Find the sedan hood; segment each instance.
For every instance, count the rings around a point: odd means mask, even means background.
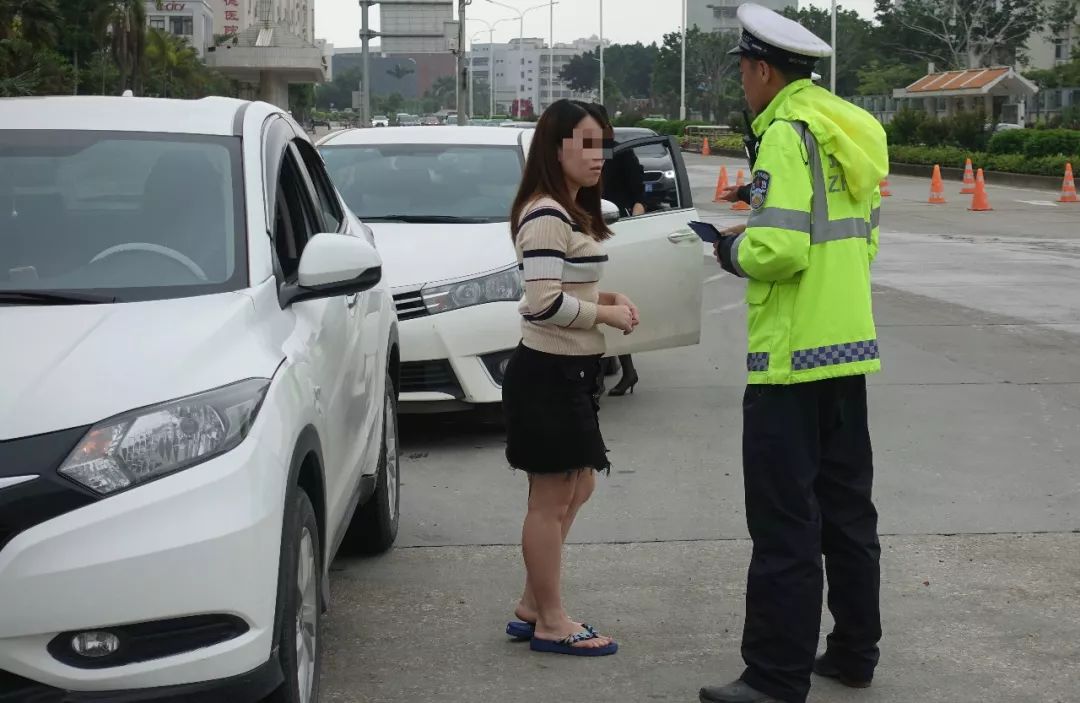
[[[52,306],[0,306],[0,326],[6,334],[0,353],[0,441],[92,424],[126,411],[204,391],[247,378],[272,376],[281,359],[268,352],[270,346],[255,333],[253,299],[239,292],[180,299],[117,304]]]
[[[381,222],[366,223],[373,231],[378,249],[384,261],[384,277],[391,289],[417,288],[429,283],[462,278],[515,265],[516,257],[508,223],[468,224],[424,224]]]

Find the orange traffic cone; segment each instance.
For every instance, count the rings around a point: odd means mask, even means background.
[[[965,164],[965,168],[963,176],[963,187],[960,193],[963,194],[974,194],[976,185],[971,159],[967,158]]]
[[[714,197],[714,202],[723,202],[722,196],[729,187],[728,182],[728,177],[726,167],[722,166],[719,174]]]
[[[701,153],[706,156],[711,155],[711,151],[708,140],[707,138],[703,138],[703,144]]]
[[[973,196],[972,203],[968,210],[975,211],[991,211],[992,209],[989,203],[985,188],[985,184],[983,171],[980,167],[977,172],[975,182],[975,190]]]
[[[928,202],[931,204],[945,204],[944,188],[939,165],[935,165],[933,172],[930,195]]]
[[[891,197],[892,195],[889,189],[889,183],[887,177],[881,181],[879,186],[880,192],[880,197]]]
[[[735,211],[746,211],[751,209],[749,205],[741,200],[736,200],[732,205],[731,209]],[[739,169],[737,175],[736,187],[742,187],[744,184],[743,170]]]
[[[1058,202],[1067,203],[1075,203],[1080,201],[1078,197],[1073,175],[1071,163],[1067,163],[1062,189],[1061,195]]]

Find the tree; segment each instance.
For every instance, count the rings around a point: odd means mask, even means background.
[[[560,71],[559,78],[569,86],[574,92],[586,92],[596,90],[599,84],[599,59],[597,51],[590,51],[572,58]]]
[[[22,38],[35,47],[55,46],[61,16],[55,0],[0,0],[0,40],[15,38]]]
[[[687,34],[687,63],[686,86],[688,107],[699,110],[708,121],[724,119],[733,110],[743,105],[743,95],[738,79],[737,61],[726,52],[739,41],[736,33],[705,33],[694,27]],[[681,63],[681,34],[676,32],[665,35],[656,60],[652,81],[653,101],[670,117],[677,117],[680,98]]]
[[[193,64],[197,63],[197,57],[192,47],[183,39],[163,30],[153,28],[147,35],[146,62],[153,76],[151,87],[158,89],[160,97],[179,97],[175,84],[186,75],[190,76],[193,71]]]
[[[891,0],[877,0],[877,14],[889,47],[905,54],[937,63],[946,69],[979,68],[1001,63],[1011,64],[1021,57],[1029,37],[1035,32],[1043,29],[1049,16],[1049,5],[1031,0],[906,0],[898,4]],[[1062,0],[1054,0],[1055,7]]]
[[[423,111],[431,113],[436,112],[445,107],[451,106],[455,104],[456,96],[456,83],[453,76],[444,76],[435,80],[431,87],[424,95],[427,100]]]
[[[837,69],[836,94],[843,96],[853,95],[857,92],[860,81],[858,74],[860,70],[881,57],[879,39],[874,25],[854,11],[837,8],[837,36],[842,39],[841,50],[837,54]],[[811,6],[798,10],[790,8],[784,11],[784,15],[798,22],[828,43],[831,37],[831,14],[829,10]],[[827,58],[819,62],[817,70],[822,76],[822,85],[829,86],[831,65]]]
[[[387,74],[395,78],[399,81],[411,74],[415,73],[415,68],[399,63],[391,69],[387,69]]]
[[[608,86],[616,86],[618,94],[630,97],[647,97],[652,93],[651,78],[659,50],[655,44],[645,45],[639,43],[625,45],[615,44],[605,48],[604,57],[605,79],[605,100],[609,103],[608,96],[612,91]],[[573,57],[560,72],[560,79],[567,83],[571,89],[580,92],[596,91],[599,85],[599,50]]]
[[[875,58],[867,65],[857,70],[858,86],[855,93],[859,95],[891,95],[894,89],[908,86],[924,75],[925,71],[923,67],[915,64],[905,63],[891,63],[883,65]]]
[[[94,22],[100,36],[106,39],[119,72],[121,90],[131,87],[135,94],[141,94],[142,90],[143,60],[145,55],[146,27],[145,7],[142,0],[108,0],[97,11]]]

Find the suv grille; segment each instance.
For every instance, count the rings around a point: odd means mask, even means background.
[[[416,362],[406,362],[402,364],[400,375],[401,381],[401,392],[405,393],[414,392],[436,392],[449,394],[459,399],[464,397],[464,393],[448,360],[432,360]]]
[[[416,290],[398,293],[393,295],[393,298],[397,312],[398,318],[402,321],[425,316],[429,314],[423,300],[421,290]]]

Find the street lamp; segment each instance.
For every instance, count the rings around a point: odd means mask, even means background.
[[[519,21],[519,51],[521,70],[516,72],[515,79],[517,88],[516,92],[518,107],[518,116],[520,116],[522,103],[521,96],[520,72],[524,70],[524,57],[523,28],[524,16],[531,11],[553,6],[559,4],[559,0],[554,0],[522,10],[495,0],[486,0],[488,3],[505,8],[517,13]]]
[[[487,115],[489,118],[495,114],[495,28],[504,22],[512,22],[515,17],[505,17],[498,19],[493,23],[479,17],[470,17],[468,22],[477,22],[487,27],[487,38],[488,54],[487,61],[488,111]],[[472,91],[472,54],[470,54],[469,71],[469,90]],[[469,104],[472,105],[472,97]]]

